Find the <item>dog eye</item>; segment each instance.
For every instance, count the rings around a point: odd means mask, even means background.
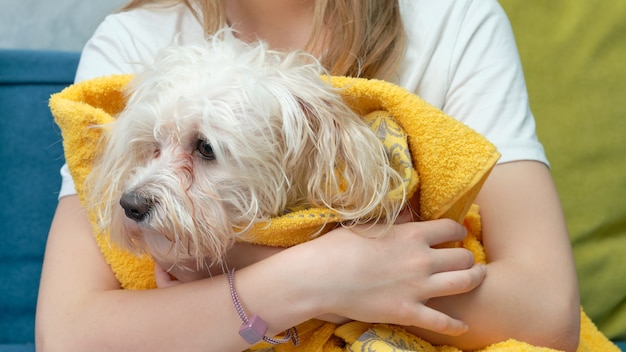
[[[208,160],[214,160],[216,159],[215,154],[212,148],[211,144],[204,140],[200,139],[197,142],[196,146],[196,150],[200,153],[202,157]]]

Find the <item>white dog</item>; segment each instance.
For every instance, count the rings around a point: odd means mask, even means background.
[[[201,270],[221,262],[228,248],[257,222],[269,220],[294,208],[327,207],[337,211],[348,225],[382,220],[392,224],[404,204],[387,198],[388,192],[402,183],[400,176],[390,165],[384,148],[373,131],[342,100],[338,91],[323,78],[325,72],[314,58],[302,52],[282,53],[269,50],[263,42],[248,44],[235,38],[233,32],[225,31],[202,44],[167,48],[130,83],[126,107],[111,126],[104,126],[103,152],[87,182],[92,207],[96,209],[102,226],[110,230],[113,240],[138,253],[149,252],[160,265],[167,269]]]

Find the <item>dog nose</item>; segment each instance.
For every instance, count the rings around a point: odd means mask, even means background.
[[[147,198],[142,196],[136,192],[127,192],[123,194],[120,200],[120,204],[124,210],[125,214],[128,218],[138,222],[143,221],[147,216],[153,203]]]

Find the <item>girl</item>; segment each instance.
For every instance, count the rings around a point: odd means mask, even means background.
[[[76,78],[76,82],[104,75],[137,72],[140,62],[151,62],[156,52],[175,41],[193,41],[228,25],[236,29],[244,41],[265,40],[272,48],[285,51],[304,49],[317,56],[332,74],[385,79],[401,85],[485,135],[503,154],[476,200],[481,209],[484,243],[490,264],[474,267],[472,255],[464,249],[435,249],[436,244],[463,239],[463,227],[449,220],[399,224],[392,229],[398,235],[372,240],[341,227],[317,239],[282,251],[240,244],[229,252],[229,267],[237,268],[237,291],[247,310],[265,319],[271,336],[312,318],[331,315],[350,319],[415,326],[412,332],[436,344],[452,344],[468,350],[510,338],[567,351],[577,348],[579,332],[579,299],[571,250],[563,216],[541,144],[536,139],[534,120],[529,108],[524,79],[510,25],[496,0],[228,0],[134,0],[116,14],[107,17],[84,48]],[[250,346],[237,334],[242,322],[234,309],[225,275],[181,285],[170,285],[168,275],[157,267],[157,281],[162,290],[123,291],[102,257],[65,167],[58,208],[50,231],[43,268],[37,313],[36,336],[38,351],[59,350],[238,351]]]

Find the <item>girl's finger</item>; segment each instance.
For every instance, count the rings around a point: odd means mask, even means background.
[[[465,270],[472,268],[475,264],[474,260],[474,256],[472,252],[464,248],[438,248],[431,251],[432,260],[431,267],[431,273],[436,273],[452,271]]]
[[[179,281],[175,279],[168,273],[159,265],[155,264],[154,272],[156,283],[158,288],[164,288],[179,285],[180,283]]]
[[[424,305],[418,305],[414,316],[415,318],[414,322],[406,325],[411,325],[423,329],[429,330],[441,334],[452,336],[458,336],[463,334],[469,330],[469,328],[467,324],[461,320],[455,319],[441,312]]]
[[[428,293],[430,297],[441,297],[466,293],[478,287],[483,281],[487,273],[486,266],[482,264],[477,264],[467,270],[447,271],[438,273],[431,276],[428,283]]]

